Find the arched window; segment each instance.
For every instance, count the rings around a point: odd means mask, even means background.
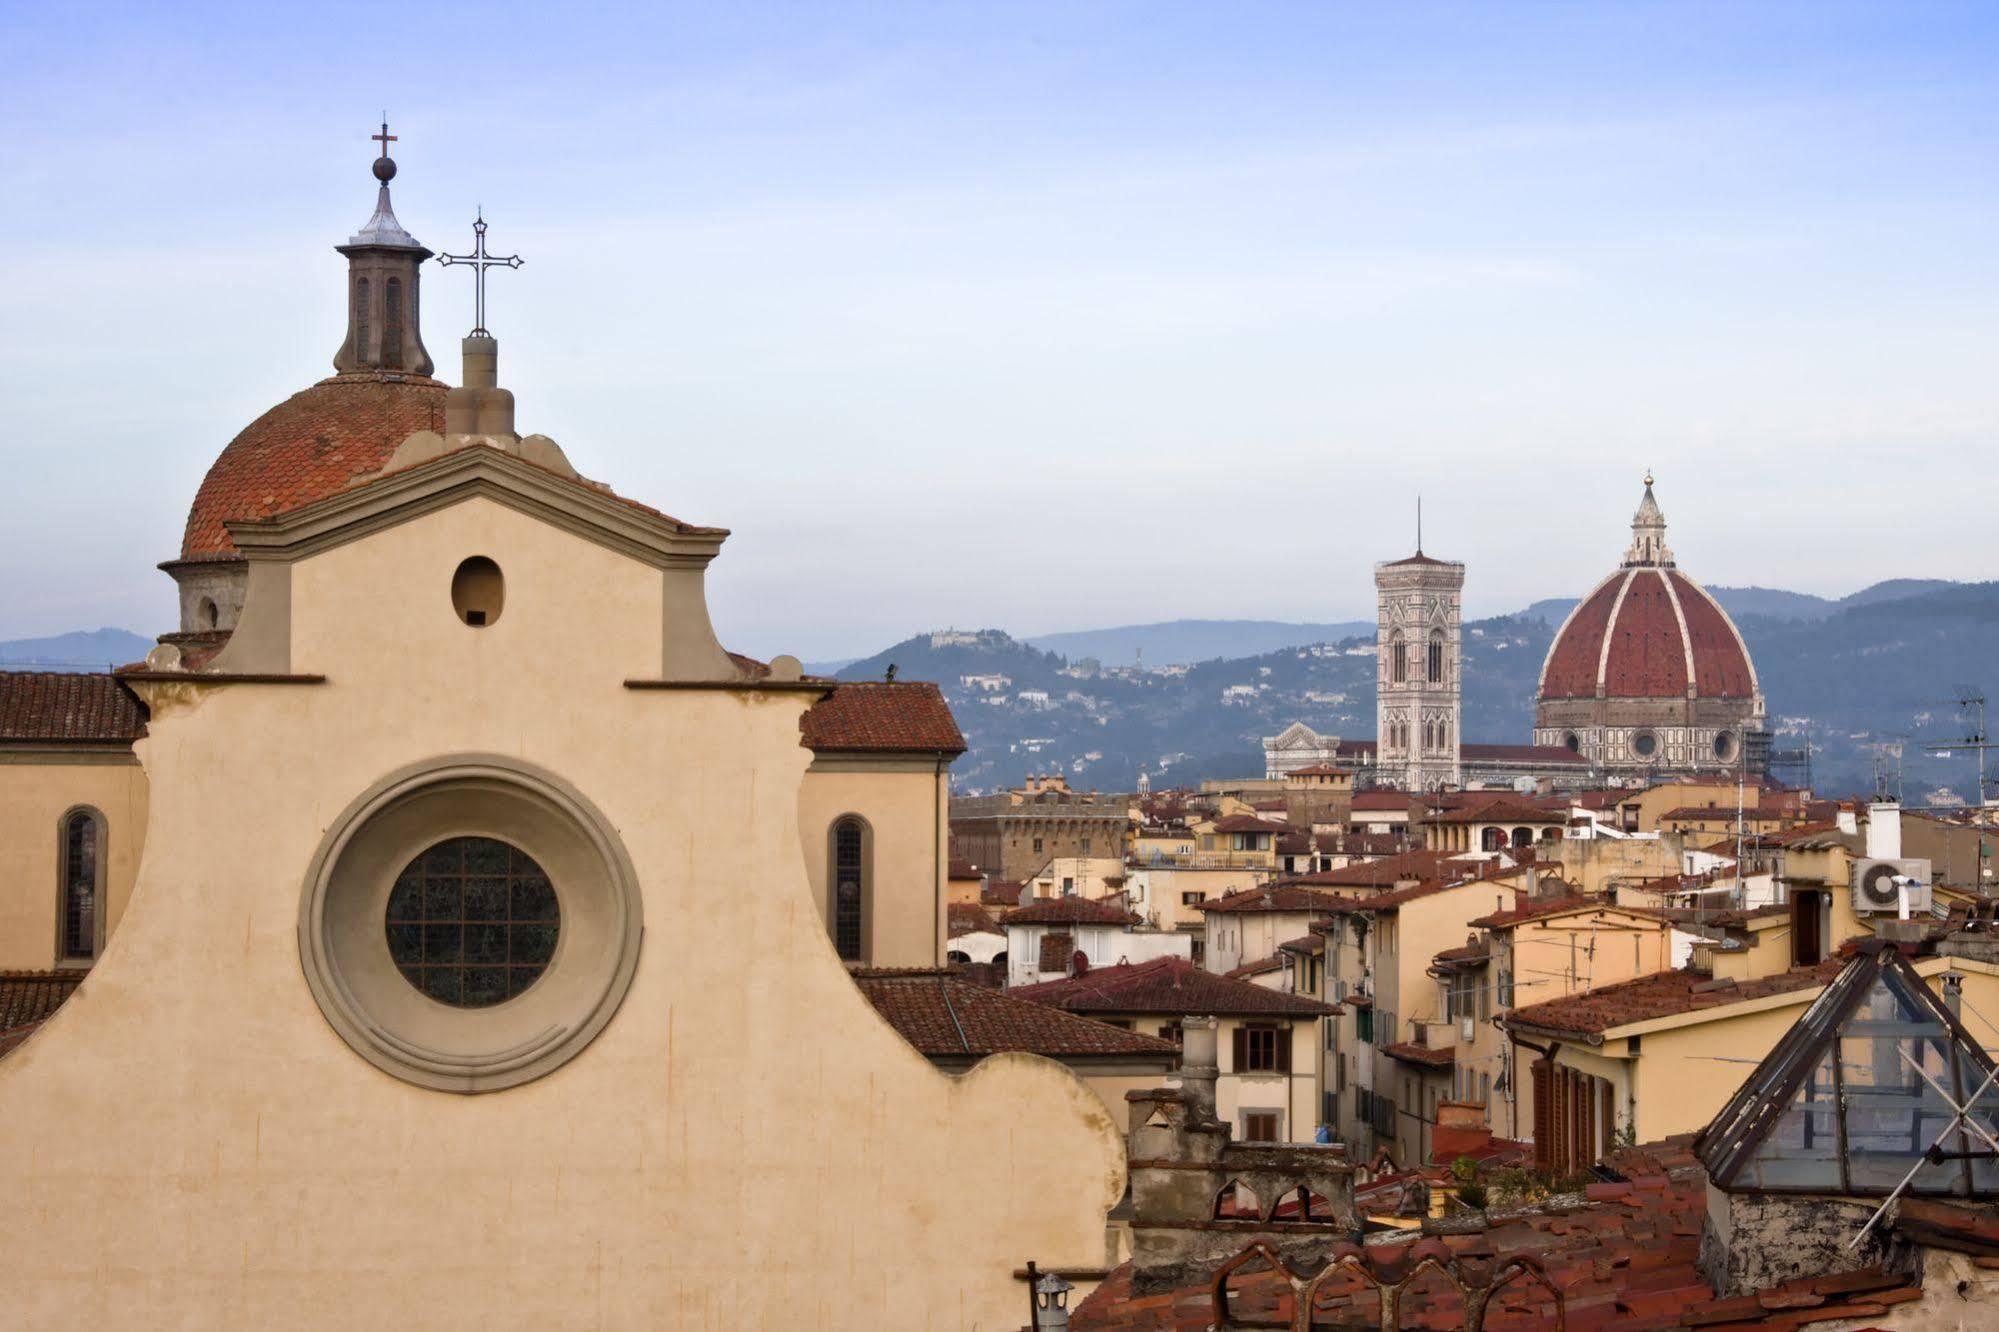
[[[1390,652],[1390,674],[1392,682],[1399,683],[1407,681],[1408,665],[1407,646],[1400,631],[1396,631],[1391,635]]]
[[[355,304],[355,342],[354,351],[356,363],[363,365],[371,364],[372,350],[369,344],[371,329],[371,284],[367,278],[361,277],[356,279]]]
[[[836,822],[832,830],[829,926],[839,957],[847,961],[864,961],[864,918],[867,894],[867,828],[859,818],[845,817]]]
[[[1430,635],[1428,646],[1427,679],[1433,683],[1444,682],[1444,636],[1442,630],[1433,630]]]
[[[1481,850],[1488,852],[1495,852],[1501,850],[1505,843],[1505,832],[1501,829],[1488,826],[1481,831]]]
[[[66,814],[60,823],[59,872],[58,956],[61,962],[71,964],[93,962],[102,944],[105,834],[102,816],[90,809],[76,809]]]
[[[402,288],[399,278],[389,278],[386,283],[384,328],[379,363],[387,368],[400,368],[402,363],[403,325]]]
[[[1434,748],[1434,723],[1427,720],[1424,724],[1423,745],[1426,751]]]

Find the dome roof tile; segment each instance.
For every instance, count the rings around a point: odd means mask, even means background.
[[[335,494],[360,478],[381,471],[403,439],[420,430],[442,431],[446,385],[432,378],[413,376],[390,378],[371,373],[342,375],[323,380],[271,408],[237,435],[209,468],[190,508],[181,554],[183,561],[234,559],[239,554],[224,525],[230,520],[268,517]]]

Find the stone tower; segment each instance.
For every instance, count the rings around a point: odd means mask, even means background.
[[[1425,556],[1420,547],[1412,557],[1375,566],[1378,605],[1377,780],[1414,792],[1461,784],[1461,640],[1460,617],[1464,564]]]

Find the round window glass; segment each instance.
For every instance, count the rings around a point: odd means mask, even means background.
[[[1726,760],[1732,758],[1734,749],[1734,741],[1731,734],[1724,731],[1716,735],[1714,742],[1714,752],[1717,759]]]
[[[493,838],[461,837],[437,843],[410,861],[396,880],[389,897],[385,923],[388,946],[395,965],[408,982],[430,998],[455,1007],[476,1008],[498,1004],[523,992],[541,976],[553,956],[560,927],[560,912],[554,888],[540,865],[520,849]]]
[[[1581,742],[1578,734],[1572,731],[1567,733],[1564,738],[1564,744],[1571,753],[1580,754]]]
[[[1657,741],[1655,736],[1648,732],[1640,732],[1634,737],[1632,742],[1634,751],[1641,757],[1651,757],[1657,749]]]

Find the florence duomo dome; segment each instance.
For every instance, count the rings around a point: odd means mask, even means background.
[[[1615,776],[1639,777],[1658,774],[1731,771],[1746,763],[1750,772],[1759,772],[1769,739],[1763,728],[1764,702],[1745,642],[1725,610],[1700,585],[1679,570],[1665,539],[1665,519],[1646,475],[1644,494],[1632,521],[1632,538],[1621,566],[1584,596],[1556,633],[1543,666],[1536,701],[1535,744],[1568,748]]]

